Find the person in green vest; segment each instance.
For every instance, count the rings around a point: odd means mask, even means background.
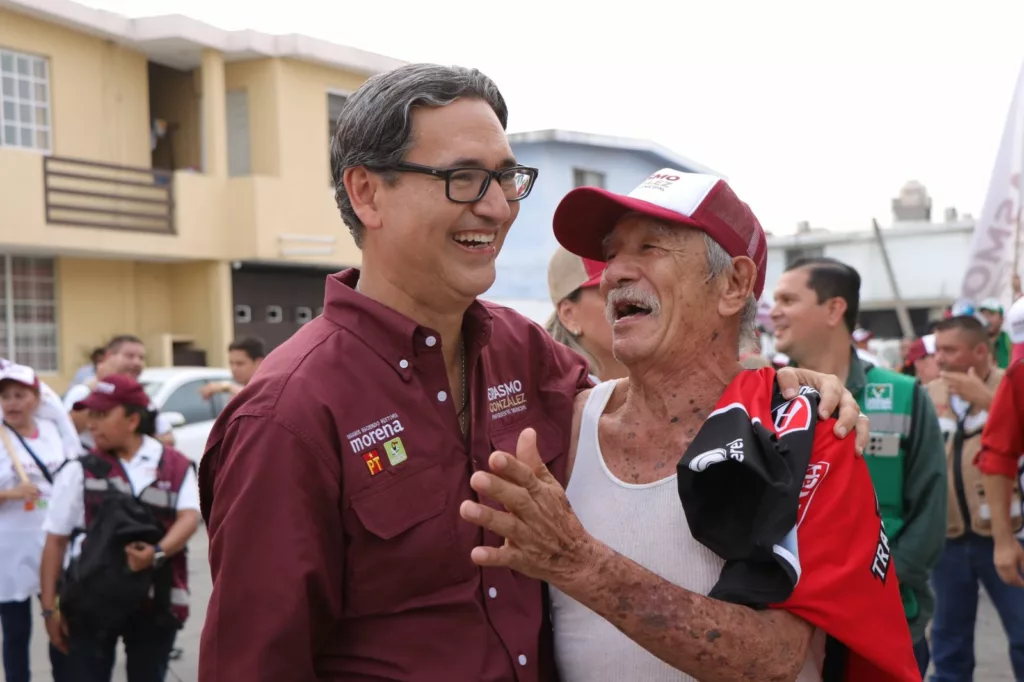
[[[925,630],[934,612],[934,596],[928,584],[930,571],[940,556],[946,537],[947,487],[945,447],[933,403],[917,379],[869,363],[855,352],[851,336],[857,322],[861,279],[856,269],[830,258],[799,259],[786,270],[775,285],[771,317],[776,337],[776,349],[790,357],[793,365],[838,376],[857,399],[870,422],[871,440],[865,453],[889,540],[919,667],[923,677],[931,659]]]
[[[1002,305],[997,299],[989,298],[982,302],[978,309],[988,325],[988,331],[992,346],[992,351],[997,367],[1005,370],[1010,363],[1012,347],[1010,336],[1003,327],[1004,319],[1004,310]]]

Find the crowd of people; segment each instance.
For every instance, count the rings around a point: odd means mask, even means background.
[[[337,206],[362,254],[362,266],[327,278],[323,310],[234,387],[209,388],[234,394],[211,432],[197,475],[162,430],[137,379],[145,358],[137,339],[115,338],[69,406],[51,399],[30,369],[8,364],[0,381],[10,459],[32,477],[0,471],[0,523],[24,527],[22,557],[1,580],[7,666],[7,629],[19,633],[39,590],[56,675],[73,658],[71,679],[107,680],[117,637],[127,645],[129,682],[162,681],[177,627],[187,615],[185,545],[202,517],[209,534],[213,585],[200,646],[200,682],[294,680],[651,682],[761,680],[909,682],[933,669],[933,682],[971,680],[978,583],[988,590],[1003,622],[1015,676],[1024,680],[1024,588],[1019,457],[1024,451],[1024,392],[1015,304],[1004,320],[997,301],[953,310],[928,335],[905,345],[899,369],[874,361],[859,323],[860,276],[851,266],[825,257],[798,261],[766,292],[767,238],[752,210],[720,178],[666,167],[625,195],[587,186],[566,194],[552,218],[558,250],[547,272],[554,312],[545,330],[510,309],[479,300],[495,280],[495,256],[541,171],[517,164],[505,133],[509,109],[495,84],[477,70],[415,63],[371,78],[345,102],[331,146]],[[785,365],[761,355],[757,301],[771,299],[771,332]],[[95,610],[99,594],[135,594],[132,608]],[[44,403],[55,413],[54,429],[39,428]],[[111,581],[112,562],[128,568]]]
[[[31,367],[0,360],[0,540],[0,631],[5,679],[9,682],[29,682],[33,600],[38,598],[47,633],[54,682],[109,682],[119,639],[125,643],[128,677],[134,682],[164,681],[178,631],[188,618],[188,573],[186,545],[201,523],[195,465],[174,448],[173,428],[154,406],[139,379],[145,367],[145,346],[135,335],[117,335],[92,357],[62,398],[43,382]],[[258,339],[240,339],[230,345],[229,356],[234,382],[211,383],[201,390],[206,399],[221,391],[235,395],[251,377],[265,353]]]

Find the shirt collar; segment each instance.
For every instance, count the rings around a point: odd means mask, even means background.
[[[846,388],[852,395],[857,396],[864,389],[867,383],[867,370],[870,368],[865,366],[867,363],[862,360],[854,347],[850,347],[850,361],[847,380],[846,381]]]
[[[354,290],[360,274],[358,269],[352,268],[327,277],[325,289],[324,317],[358,337],[407,381],[411,379],[413,359],[422,353],[440,350],[440,334],[435,330],[419,325],[412,319]],[[466,345],[467,362],[473,362],[490,340],[492,325],[492,315],[482,303],[474,301],[464,315],[463,332]]]

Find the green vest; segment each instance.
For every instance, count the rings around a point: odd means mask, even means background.
[[[869,417],[871,429],[870,442],[864,452],[874,486],[885,529],[891,544],[899,537],[903,527],[905,510],[903,501],[906,449],[911,428],[916,382],[915,378],[882,368],[871,366],[866,373],[866,385],[857,397],[861,410]],[[901,590],[906,614],[909,619],[915,618],[918,611],[917,600],[912,590]]]

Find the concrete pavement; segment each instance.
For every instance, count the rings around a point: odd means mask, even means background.
[[[172,662],[166,682],[197,682],[199,641],[206,605],[210,595],[211,585],[207,555],[207,535],[202,527],[191,542],[189,558],[192,599],[191,616],[186,626],[179,634],[176,646],[185,650],[182,659]],[[1009,663],[1006,640],[997,616],[986,594],[982,590],[977,629],[976,648],[976,658],[978,663],[974,679],[979,682],[1014,682]],[[47,653],[45,629],[38,608],[34,608],[35,618],[32,646],[32,672],[34,682],[45,682],[51,678]],[[114,682],[127,682],[124,670],[124,655],[121,649],[113,678]],[[6,682],[2,672],[0,671],[0,682]]]

